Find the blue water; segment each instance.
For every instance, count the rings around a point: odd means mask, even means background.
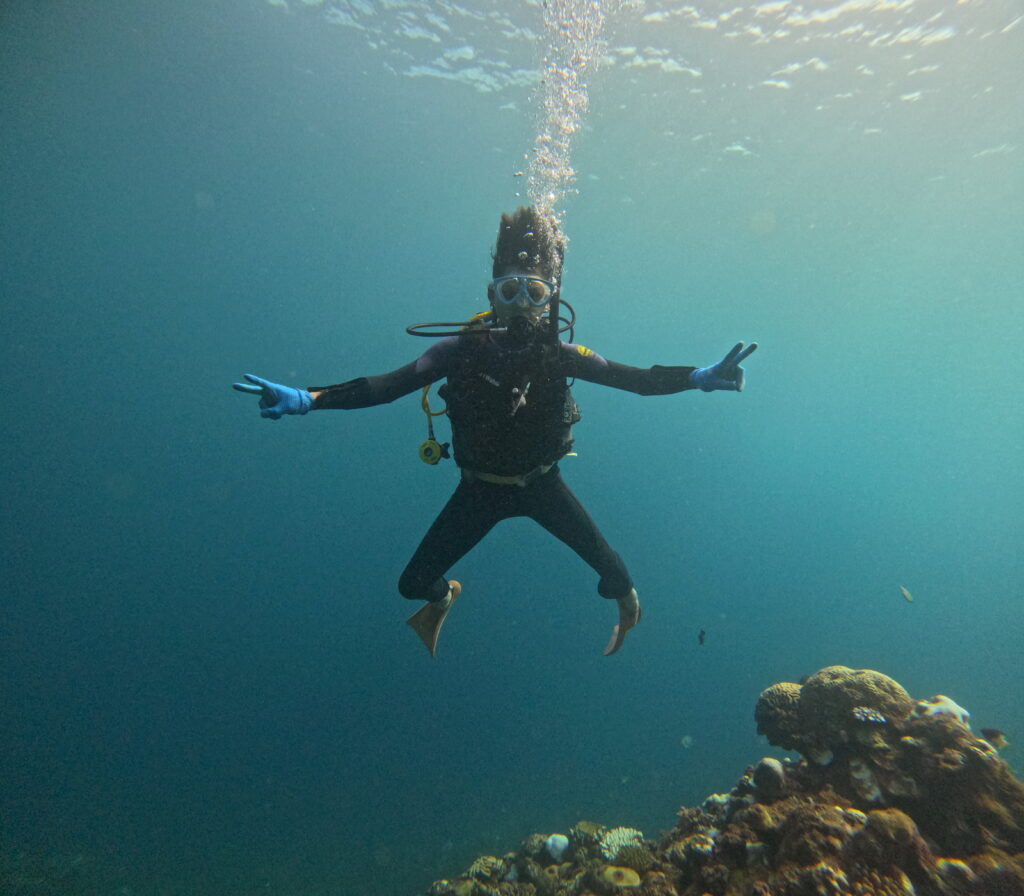
[[[729,788],[768,748],[751,716],[760,689],[834,663],[883,670],[921,698],[942,691],[1021,743],[1022,474],[1024,110],[1018,99],[1024,31],[1015,2],[930,2],[816,17],[811,9],[628,7],[608,17],[606,62],[587,74],[591,105],[573,145],[576,186],[559,203],[569,241],[563,291],[579,312],[578,341],[629,365],[714,363],[736,340],[758,340],[743,393],[641,398],[579,382],[578,455],[562,471],[634,574],[646,617],[616,657],[600,656],[616,616],[584,563],[527,521],[507,521],[452,571],[466,588],[432,661],[402,622],[411,609],[394,588],[401,569],[457,480],[451,463],[428,469],[415,456],[426,429],[415,395],[377,409],[267,421],[229,385],[245,371],[304,386],[395,369],[425,348],[402,331],[417,320],[459,319],[481,308],[499,214],[524,201],[522,170],[536,135],[536,76],[545,49],[540,7],[329,3],[8,1],[0,14],[0,289],[3,386],[0,834],[5,886],[12,892],[409,896],[534,832],[564,831],[579,819],[639,827],[651,837],[672,826],[677,808]]]

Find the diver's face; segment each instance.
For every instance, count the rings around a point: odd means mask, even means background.
[[[548,280],[538,271],[525,268],[509,268],[501,272],[492,282],[488,289],[488,296],[499,324],[506,324],[514,318],[521,317],[535,324],[539,323],[548,311],[555,284]]]

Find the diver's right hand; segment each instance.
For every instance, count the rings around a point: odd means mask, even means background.
[[[306,390],[277,384],[250,374],[245,374],[244,378],[250,383],[234,383],[233,388],[241,392],[261,395],[259,405],[262,417],[276,420],[284,415],[305,414],[311,409],[314,397]]]

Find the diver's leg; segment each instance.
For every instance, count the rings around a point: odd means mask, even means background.
[[[617,600],[630,592],[634,585],[621,558],[609,545],[588,513],[560,476],[556,469],[529,485],[530,499],[527,514],[553,535],[571,548],[600,575],[598,591],[602,597]]]
[[[611,548],[586,510],[564,482],[556,469],[534,482],[528,489],[531,493],[528,514],[548,531],[571,548],[600,575],[598,590],[602,597],[617,600],[619,612],[619,622],[604,653],[609,656],[620,648],[627,631],[638,623],[641,614],[638,598],[630,576],[620,556]]]
[[[445,598],[449,589],[444,573],[475,546],[503,516],[499,502],[488,499],[484,483],[462,481],[426,533],[400,577],[398,588],[403,597],[412,600],[440,601]]]
[[[463,481],[432,524],[400,577],[399,592],[408,599],[427,601],[407,621],[424,643],[432,657],[436,654],[437,641],[444,621],[452,604],[461,592],[461,585],[444,577],[448,569],[477,544],[502,517],[499,502],[488,500],[479,483],[468,483]]]

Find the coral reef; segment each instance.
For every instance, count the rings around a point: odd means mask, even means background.
[[[640,845],[643,837],[642,832],[636,829],[628,827],[617,827],[604,831],[600,836],[598,845],[605,859],[611,862],[618,861],[620,852],[627,847],[634,847]]]
[[[582,820],[565,835],[531,834],[517,852],[479,858],[461,878],[434,882],[427,896],[811,896],[1024,896],[1024,789],[987,739],[973,735],[969,713],[946,696],[915,701],[896,681],[878,672],[830,665],[799,683],[777,683],[761,693],[755,711],[756,726],[772,745],[800,753],[799,758],[765,758],[746,770],[730,793],[710,795],[700,807],[680,808],[675,826],[655,843],[629,827],[606,827]]]

